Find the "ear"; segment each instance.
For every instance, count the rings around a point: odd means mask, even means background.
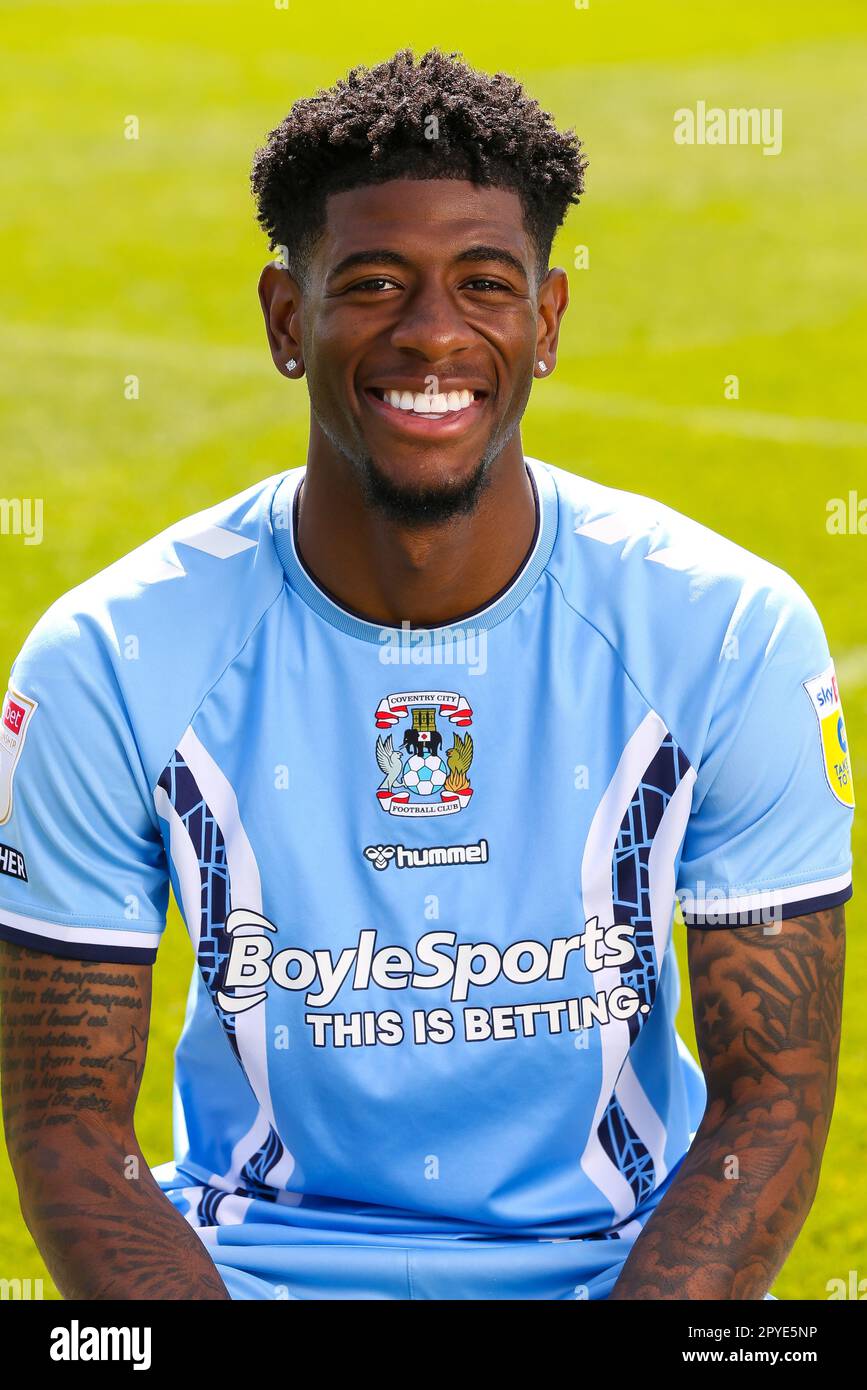
[[[552,374],[556,363],[560,324],[569,302],[568,281],[565,271],[559,268],[552,268],[540,286],[538,294],[538,324],[534,376],[539,378]]]
[[[288,270],[275,263],[269,263],[262,270],[258,285],[258,294],[264,317],[268,342],[275,365],[284,376],[298,378],[303,375],[304,367],[301,344],[302,338],[301,315],[301,289]],[[291,367],[286,364],[293,361],[295,365]]]

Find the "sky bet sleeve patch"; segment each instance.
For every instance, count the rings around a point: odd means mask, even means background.
[[[805,682],[804,687],[810,699],[818,719],[825,773],[830,789],[838,801],[850,808],[855,806],[852,773],[845,725],[833,660],[823,673]]]
[[[15,769],[23,747],[30,718],[37,707],[37,702],[22,695],[10,686],[4,699],[0,724],[0,826],[10,819],[12,812],[12,781]]]

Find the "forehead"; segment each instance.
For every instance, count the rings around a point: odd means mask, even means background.
[[[532,246],[525,224],[521,198],[512,190],[478,186],[469,181],[440,179],[430,180],[398,179],[331,194],[326,201],[326,227],[317,249],[327,265],[368,247],[399,250],[410,257],[447,260],[474,243],[497,245],[512,251],[530,267]]]

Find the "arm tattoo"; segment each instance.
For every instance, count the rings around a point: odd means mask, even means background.
[[[131,967],[109,966],[48,957],[6,944],[0,957],[0,985],[3,989],[3,1093],[4,1115],[8,1145],[24,1155],[40,1146],[42,1134],[83,1114],[110,1116],[118,1105],[118,1091],[133,1107],[144,1058],[144,1035],[140,1032],[140,1062],[138,1071],[128,1075],[101,1044],[124,1030],[129,1033],[136,1018],[142,1030],[149,1005],[149,989],[145,999]]]
[[[0,1059],[4,1124],[25,1218],[60,1291],[68,1299],[227,1299],[228,1292],[195,1232],[159,1189],[133,1133],[133,1114],[146,1056],[151,984],[151,967],[73,961],[0,942]]]
[[[651,1299],[762,1299],[786,1258],[813,1202],[833,1107],[839,1049],[845,945],[843,906],[768,926],[710,930],[688,928],[689,965],[698,1049],[708,1088],[707,1108],[695,1139],[674,1181],[633,1248],[611,1297]]]

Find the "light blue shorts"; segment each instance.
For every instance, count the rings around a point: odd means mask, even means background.
[[[219,1227],[200,1232],[233,1300],[289,1299],[316,1300],[420,1299],[439,1300],[594,1300],[608,1298],[632,1245],[632,1240],[492,1241],[461,1238],[420,1238],[408,1244],[405,1235],[388,1244],[381,1235],[374,1242],[318,1231],[314,1242],[305,1231],[303,1243],[266,1243],[273,1232],[254,1231],[246,1224],[233,1227]]]
[[[234,1199],[204,1188],[182,1187],[179,1177],[163,1183],[167,1197],[189,1218],[193,1209],[215,1216],[217,1224],[195,1226],[233,1300],[580,1300],[604,1300],[609,1296],[642,1228],[636,1220],[622,1233],[604,1238],[539,1239],[526,1237],[497,1240],[463,1234],[426,1234],[373,1230],[356,1214],[353,1228],[335,1229],[325,1213],[302,1212],[257,1201],[235,1206]]]
[[[367,1243],[360,1238],[347,1243],[343,1232],[339,1240],[320,1231],[315,1242],[268,1244],[266,1232],[255,1233],[252,1245],[249,1226],[218,1227],[202,1234],[232,1299],[243,1300],[413,1300],[605,1300],[611,1292],[635,1240],[490,1241],[442,1238],[420,1239],[408,1245],[405,1236],[393,1244]]]

